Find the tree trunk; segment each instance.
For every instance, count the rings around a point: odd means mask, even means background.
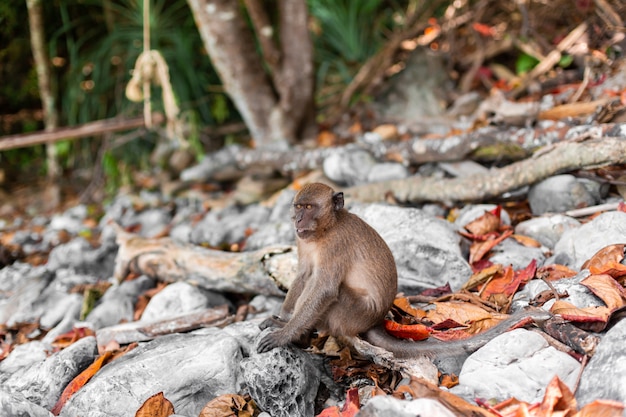
[[[48,132],[54,130],[58,125],[58,115],[55,105],[55,99],[52,92],[51,81],[52,78],[48,56],[45,49],[43,16],[42,9],[41,0],[26,0],[28,10],[31,45],[36,68],[39,90],[43,109],[45,128]],[[50,207],[56,207],[60,201],[60,193],[57,182],[60,172],[60,168],[57,160],[56,149],[54,143],[50,143],[46,145],[48,177],[50,181],[48,189],[50,195],[48,200]]]
[[[227,92],[233,101],[249,129],[258,148],[283,149],[301,138],[301,133],[311,126],[313,121],[310,117],[313,104],[313,78],[312,47],[307,28],[307,11],[305,0],[284,0],[280,2],[280,49],[273,41],[274,29],[268,25],[269,20],[260,3],[251,0],[246,3],[250,6],[250,16],[260,41],[261,49],[266,56],[266,62],[257,52],[254,35],[247,23],[239,2],[227,0],[188,0],[204,44]]]

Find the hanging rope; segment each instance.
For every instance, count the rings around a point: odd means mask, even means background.
[[[175,99],[173,89],[171,85],[168,65],[159,51],[150,49],[150,30],[149,7],[150,0],[144,0],[143,23],[143,51],[137,58],[131,79],[126,87],[125,93],[128,99],[135,102],[144,102],[144,119],[146,127],[152,128],[151,93],[151,84],[160,85],[162,89],[162,97],[166,118],[166,134],[169,139],[177,141],[179,146],[184,147],[189,146],[183,138],[181,124],[178,118],[180,111]]]

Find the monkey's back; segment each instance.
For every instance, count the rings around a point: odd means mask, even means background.
[[[337,243],[327,246],[328,256],[340,257],[344,258],[342,264],[347,266],[343,283],[340,289],[339,300],[331,317],[335,317],[339,320],[345,320],[344,324],[329,323],[331,333],[339,332],[345,336],[354,336],[365,331],[381,322],[389,310],[397,292],[397,273],[395,261],[392,252],[381,236],[369,225],[359,217],[344,210],[339,210],[336,224],[328,241]],[[332,327],[341,327],[333,331]]]

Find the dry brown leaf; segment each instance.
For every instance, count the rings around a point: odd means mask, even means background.
[[[169,400],[165,398],[163,392],[160,392],[147,399],[137,411],[134,417],[167,417],[175,413],[174,408],[172,404]]]
[[[254,402],[240,395],[232,394],[225,394],[215,398],[205,405],[201,411],[198,417],[251,417],[255,415],[254,413],[258,411]]]
[[[577,322],[601,322],[606,323],[611,314],[611,310],[604,306],[579,308],[568,302],[561,300],[557,300],[553,305],[550,310],[553,314],[561,315],[566,320]]]
[[[609,400],[596,400],[586,405],[577,413],[572,417],[622,417],[625,407],[623,403],[617,401]]]
[[[626,292],[622,286],[609,275],[604,274],[602,275],[591,275],[580,282],[604,302],[609,309],[613,311],[622,307],[626,304],[624,300],[626,297]]]
[[[541,243],[534,239],[525,235],[513,234],[511,237],[517,241],[519,243],[524,246],[528,247],[539,248],[542,246]]]
[[[494,264],[477,272],[473,274],[463,286],[462,289],[465,290],[475,289],[478,285],[483,284],[497,274],[502,272],[502,264]]]
[[[569,278],[577,275],[577,272],[563,265],[555,264],[539,267],[536,276],[541,279],[546,279],[550,281],[557,280],[565,278]]]
[[[626,245],[621,244],[607,246],[601,249],[582,265],[581,269],[589,269],[592,274],[601,274],[605,269],[605,265],[611,262],[620,263],[624,258],[624,249]]]
[[[501,219],[496,215],[490,212],[486,211],[484,214],[466,225],[464,228],[474,235],[479,236],[485,235],[489,233],[498,231],[501,223]]]

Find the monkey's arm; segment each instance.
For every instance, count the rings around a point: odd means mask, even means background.
[[[463,363],[468,356],[483,346],[495,337],[528,320],[540,323],[552,317],[551,313],[539,308],[518,311],[486,331],[467,339],[444,342],[433,338],[423,341],[414,341],[398,339],[390,335],[380,326],[370,329],[364,336],[365,340],[376,346],[381,347],[391,352],[399,359],[413,358],[419,356],[426,356],[434,360],[435,364],[443,371],[447,373],[458,373]]]
[[[259,343],[257,350],[260,353],[266,352],[276,347],[285,345],[295,341],[314,327],[319,320],[328,310],[330,305],[338,300],[339,289],[333,283],[339,279],[334,276],[327,275],[323,282],[320,278],[320,275],[316,274],[315,276],[311,276],[304,287],[300,296],[295,303],[293,314],[283,327],[271,333],[265,335]]]

